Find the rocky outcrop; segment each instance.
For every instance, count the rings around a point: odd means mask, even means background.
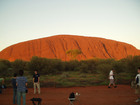
[[[23,42],[8,47],[0,52],[0,59],[6,59],[12,61],[17,60],[15,59],[29,60],[33,57],[31,56],[36,56],[48,58],[59,59],[63,60],[63,61],[72,59],[65,52],[71,49],[77,49],[81,50],[82,53],[76,57],[76,59],[81,60],[91,59],[96,58],[108,58],[121,59],[126,57],[130,55],[134,56],[136,55],[140,55],[140,50],[137,49],[133,46],[129,44],[112,40],[104,39],[105,38],[89,37],[80,36],[66,35],[58,35],[56,36],[48,37],[34,40]]]

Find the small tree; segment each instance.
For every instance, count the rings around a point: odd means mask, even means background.
[[[9,61],[8,60],[4,60],[0,59],[0,77],[2,77],[11,76],[11,72],[9,72],[9,71],[11,67],[11,65]]]
[[[19,59],[18,59],[13,62],[11,62],[11,67],[12,65],[13,72],[18,73],[18,72],[20,69],[25,70],[26,70],[26,66],[27,62]]]
[[[82,51],[78,49],[71,49],[67,51],[66,54],[71,57],[72,60],[76,59],[76,57],[82,53]]]
[[[48,59],[44,58],[36,57],[38,56],[33,56],[29,63],[28,64],[28,68],[31,74],[33,74],[34,70],[38,70],[38,72],[42,74],[42,70],[47,67],[44,67],[48,65]]]

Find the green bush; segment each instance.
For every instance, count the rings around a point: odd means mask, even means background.
[[[65,71],[75,71],[80,70],[76,67],[79,67],[80,64],[79,61],[75,60],[72,60],[65,63]]]
[[[12,72],[11,68],[11,65],[9,61],[7,60],[0,60],[0,77],[4,77],[5,76],[6,77],[11,76],[11,70]]]
[[[17,72],[21,69],[25,71],[25,74],[28,78],[30,83],[31,81],[32,83],[32,76],[34,72],[34,70],[38,70],[42,77],[47,75],[47,78],[51,80],[51,76],[59,77],[59,75],[61,75],[60,79],[56,79],[58,80],[59,81],[55,81],[56,80],[52,81],[48,81],[48,84],[52,85],[53,84],[63,85],[63,82],[65,82],[64,85],[72,85],[77,84],[79,87],[79,84],[82,84],[89,85],[93,83],[98,84],[107,84],[108,82],[108,76],[111,69],[114,68],[116,73],[116,78],[118,82],[118,83],[127,84],[135,77],[137,73],[137,69],[140,65],[140,56],[129,56],[125,58],[120,60],[108,59],[96,59],[85,60],[77,61],[79,60],[64,61],[66,62],[59,60],[61,59],[50,59],[34,56],[30,61],[16,60],[14,62],[10,62],[7,60],[0,60],[0,77],[6,77],[10,78],[10,76],[13,76],[13,73],[19,73]],[[46,77],[44,81],[43,79],[43,83],[45,83]],[[67,74],[70,72],[72,72],[72,74]],[[65,81],[62,79],[66,79]],[[88,75],[91,74],[90,76]]]
[[[98,74],[102,74],[103,79],[108,79],[109,73],[112,68],[112,65],[108,64],[101,64],[97,66],[97,72]]]
[[[27,68],[26,69],[27,62],[26,62],[22,60],[18,59],[13,62],[11,62],[11,65],[13,73],[18,73],[19,70],[26,70]]]
[[[38,70],[39,73],[44,75],[49,74],[54,74],[61,73],[61,71],[64,71],[64,67],[65,69],[63,62],[61,60],[57,59],[53,59],[41,58],[34,56],[28,64],[28,68],[31,74],[33,74],[34,70]]]

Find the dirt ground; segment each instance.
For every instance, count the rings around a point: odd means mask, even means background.
[[[79,99],[73,103],[75,104],[73,105],[140,105],[140,103],[136,103],[134,102],[136,99],[137,98],[135,94],[134,95],[134,90],[129,87],[131,86],[125,85],[120,85],[116,88],[114,88],[108,89],[107,86],[100,86],[84,87],[80,87],[62,88],[41,88],[41,94],[39,95],[34,95],[33,92],[33,88],[29,88],[28,91],[29,91],[26,95],[26,105],[33,105],[31,101],[29,100],[34,97],[38,97],[42,98],[42,104],[40,105],[69,105],[69,101],[68,98],[70,93],[73,92],[79,92],[80,94]],[[12,102],[13,92],[12,88],[6,88],[8,89],[4,90],[2,94],[0,94],[0,105],[13,105]]]

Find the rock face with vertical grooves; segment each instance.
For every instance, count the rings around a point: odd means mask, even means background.
[[[133,46],[129,44],[112,40],[104,39],[105,38],[89,37],[80,36],[68,35],[58,35],[56,36],[49,37],[33,40],[28,41],[19,43],[8,47],[0,52],[0,59],[6,59],[12,61],[17,60],[15,59],[29,60],[34,56],[49,58],[56,59],[60,59],[64,61],[66,60],[67,61],[71,59],[70,56],[67,55],[66,52],[67,51],[71,49],[78,49],[82,51],[82,54],[78,55],[75,59],[82,60],[97,58],[101,58],[105,59],[109,58],[120,59],[124,58],[130,55],[134,56],[136,55],[140,55],[140,50],[137,49]]]

